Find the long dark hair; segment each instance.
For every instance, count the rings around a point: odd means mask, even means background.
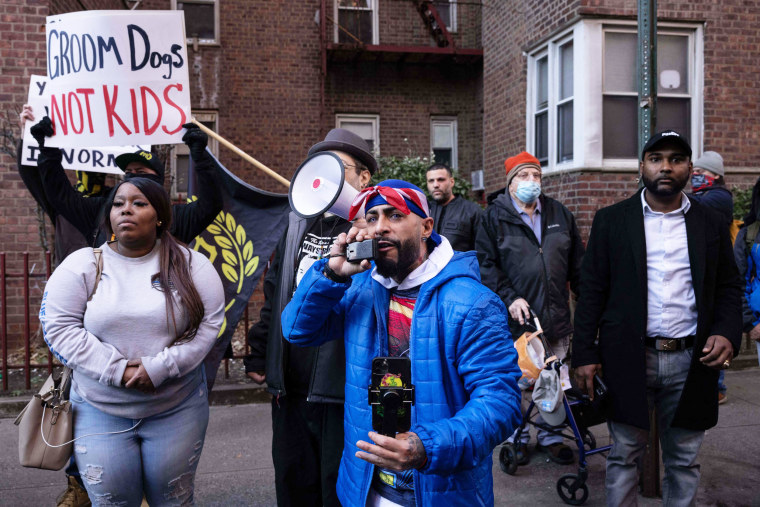
[[[158,280],[160,289],[164,293],[167,311],[167,325],[171,321],[176,337],[175,343],[189,340],[194,337],[205,314],[203,303],[192,279],[190,262],[192,258],[188,248],[173,237],[169,231],[172,218],[172,211],[169,196],[162,186],[155,182],[146,178],[135,177],[120,183],[114,187],[109,197],[104,210],[105,227],[110,237],[113,233],[110,219],[110,215],[116,193],[119,187],[125,183],[133,184],[146,198],[155,210],[161,225],[156,227],[157,239],[161,239],[159,258],[159,272],[152,276],[151,282]],[[190,321],[188,328],[180,334],[177,330],[172,290],[176,290],[182,305],[186,310]]]

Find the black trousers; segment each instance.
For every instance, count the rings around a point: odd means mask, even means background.
[[[277,500],[280,507],[322,506],[340,506],[336,491],[336,485],[340,461],[343,449],[343,405],[327,403],[308,403],[304,397],[291,395],[272,400],[272,415],[273,431],[272,454],[275,472],[275,480]]]

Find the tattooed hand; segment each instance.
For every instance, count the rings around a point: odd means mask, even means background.
[[[393,438],[370,431],[369,436],[375,445],[362,441],[357,441],[357,446],[365,452],[357,452],[356,457],[383,468],[394,470],[404,470],[423,467],[427,461],[426,451],[419,437],[413,432],[402,433]]]

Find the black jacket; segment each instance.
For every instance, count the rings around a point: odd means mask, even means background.
[[[42,148],[38,160],[38,167],[47,200],[52,208],[66,219],[83,234],[90,246],[97,247],[107,239],[101,229],[107,196],[93,197],[84,197],[72,188],[61,164],[62,156],[60,149]],[[198,161],[194,161],[198,179],[198,200],[187,204],[173,204],[172,209],[172,221],[170,232],[176,239],[188,244],[209,225],[222,209],[223,203],[220,189],[214,178],[213,160],[207,156]]]
[[[296,272],[298,252],[308,228],[320,218],[303,219],[290,212],[288,228],[278,243],[273,259],[264,281],[265,302],[260,313],[260,321],[249,329],[248,338],[252,353],[244,360],[246,372],[265,371],[268,391],[277,397],[287,395],[285,383],[285,369],[288,363],[286,343],[282,335],[281,316],[282,311],[290,300],[293,292]],[[345,352],[343,340],[332,340],[317,348],[311,371],[307,399],[311,402],[343,403],[345,384]]]
[[[443,207],[433,200],[429,200],[430,213],[434,220],[434,230],[448,239],[455,251],[469,251],[475,249],[475,236],[478,223],[483,210],[479,205],[461,197],[457,196]]]
[[[601,363],[610,398],[612,420],[645,429],[649,427],[646,381],[646,358],[644,341],[647,323],[647,260],[643,211],[639,191],[633,197],[598,211],[594,219],[582,269],[580,296],[575,314],[575,328],[572,363],[574,367]],[[719,371],[705,366],[698,360],[707,338],[712,335],[722,335],[732,342],[736,354],[739,350],[742,330],[741,283],[733,256],[728,230],[714,211],[691,200],[691,209],[684,215],[692,279],[698,314],[696,335],[691,366],[672,425],[693,430],[704,430],[716,425],[718,418],[718,382]]]
[[[49,217],[54,226],[55,233],[54,238],[54,261],[56,265],[72,252],[87,246],[87,242],[82,234],[68,221],[64,217],[57,213],[48,200],[44,188],[40,172],[37,167],[22,165],[22,146],[19,142],[17,156],[17,169],[22,180],[27,189],[40,207]],[[107,195],[111,187],[105,187],[101,190],[100,195]]]
[[[721,216],[721,220],[726,227],[730,227],[733,220],[733,194],[724,186],[714,186],[698,192],[694,192],[691,196],[695,200],[705,206],[712,208]]]
[[[577,297],[581,262],[584,252],[583,244],[573,215],[567,208],[557,201],[544,195],[540,195],[542,239],[540,244],[530,227],[524,223],[515,209],[509,194],[506,189],[494,195],[482,218],[476,237],[476,245],[483,283],[497,293],[508,308],[517,298],[524,298],[536,313],[550,341],[557,341],[571,334],[572,330],[569,303],[568,281]],[[514,331],[519,325],[510,318],[510,323]]]

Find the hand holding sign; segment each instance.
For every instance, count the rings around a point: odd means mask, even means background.
[[[54,132],[50,118],[46,116],[39,122],[30,128],[31,134],[37,142],[40,149],[44,149],[45,138],[52,136]]]
[[[208,141],[208,135],[202,131],[200,129],[195,123],[188,123],[181,126],[188,130],[182,138],[182,140],[188,147],[192,158],[196,161],[200,160],[205,154]]]

